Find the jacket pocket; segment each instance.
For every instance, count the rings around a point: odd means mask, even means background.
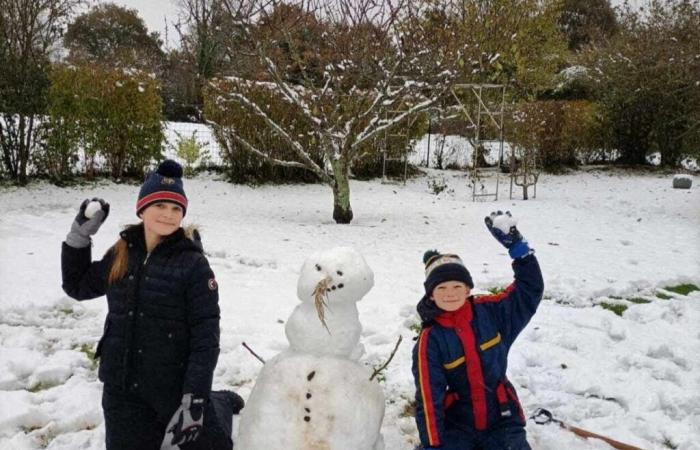
[[[500,333],[496,333],[498,334],[494,337],[480,344],[480,347],[479,345],[481,351],[485,351],[494,347],[501,343],[501,337]]]
[[[443,364],[443,367],[447,370],[455,369],[456,368],[465,363],[465,358],[466,357],[462,356],[453,361]]]

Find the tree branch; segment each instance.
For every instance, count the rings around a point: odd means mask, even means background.
[[[395,355],[398,348],[402,341],[402,335],[399,335],[399,337],[396,343],[394,348],[391,353],[388,359],[384,364],[379,367],[375,369],[373,373],[369,379],[371,381],[382,371],[387,368],[390,362],[391,362]]]

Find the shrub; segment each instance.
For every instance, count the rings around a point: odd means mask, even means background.
[[[184,137],[177,132],[177,143],[175,147],[177,156],[185,162],[185,166],[184,171],[186,175],[191,176],[195,173],[194,164],[200,159],[200,163],[207,159],[208,154],[208,150],[203,150],[202,146],[207,144],[200,143],[196,137],[196,130],[188,137]]]
[[[539,165],[546,170],[553,171],[577,165],[579,158],[589,159],[597,149],[596,136],[595,108],[592,103],[582,100],[575,101],[538,101],[522,104],[517,107],[513,117],[509,136],[515,145],[536,152]]]
[[[162,126],[162,102],[158,92],[158,84],[153,78],[135,71],[113,70],[96,66],[80,66],[76,67],[59,67],[52,73],[52,83],[49,96],[49,110],[52,140],[64,149],[58,153],[65,156],[68,147],[83,150],[86,175],[93,176],[96,170],[95,161],[98,156],[104,159],[108,171],[116,180],[125,175],[140,176],[153,159],[161,159],[161,146],[164,136]]]

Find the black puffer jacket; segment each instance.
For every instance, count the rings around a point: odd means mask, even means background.
[[[112,250],[108,251],[101,261],[91,261],[91,248],[75,249],[63,243],[62,254],[63,290],[78,301],[107,295],[109,311],[96,353],[100,358],[99,378],[105,383],[140,392],[149,397],[156,396],[178,402],[183,393],[193,393],[197,396],[208,397],[219,352],[219,313],[217,283],[199,242],[188,237],[182,228],[166,238],[147,257],[142,224],[125,229],[120,235],[128,244],[129,259],[127,276],[110,286],[106,280],[112,263]]]

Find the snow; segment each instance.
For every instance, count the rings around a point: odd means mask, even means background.
[[[415,394],[411,371],[411,347],[418,319],[414,308],[423,291],[423,252],[431,247],[460,254],[472,274],[478,292],[508,284],[512,278],[509,256],[484,227],[483,218],[494,210],[509,210],[519,219],[518,228],[536,251],[544,273],[546,289],[542,306],[510,352],[509,374],[529,415],[538,407],[548,408],[559,420],[646,449],[667,449],[666,441],[680,450],[700,450],[700,292],[681,295],[663,288],[684,283],[700,284],[700,189],[673,190],[668,175],[591,170],[560,176],[541,175],[535,200],[508,200],[507,178],[503,178],[498,202],[472,202],[466,173],[429,170],[426,175],[399,185],[351,181],[354,222],[339,226],[332,221],[332,195],[324,185],[297,185],[252,187],[228,184],[208,174],[184,181],[190,204],[186,221],[198,224],[220,288],[222,316],[221,353],[215,375],[215,387],[235,390],[247,399],[263,366],[240,345],[244,341],[269,362],[289,347],[284,329],[289,315],[300,304],[295,293],[303,262],[316,252],[347,245],[361,253],[374,274],[374,285],[358,306],[365,373],[385,362],[400,334],[405,339],[381,379],[386,411],[381,430],[387,450],[411,449],[418,439],[409,404]],[[0,363],[0,449],[103,449],[105,444],[100,401],[101,389],[90,354],[102,332],[107,307],[102,299],[79,303],[67,297],[60,288],[60,246],[83,198],[102,197],[111,203],[111,213],[94,240],[93,256],[98,257],[115,241],[122,226],[136,221],[134,209],[138,186],[101,181],[67,189],[38,182],[27,188],[0,187]],[[554,425],[540,426],[528,421],[528,432],[533,450],[575,450],[611,448],[603,443],[583,440]],[[436,196],[428,184],[442,178],[449,187]],[[602,305],[623,303],[627,308],[620,317]],[[495,188],[495,175],[484,175],[486,189]]]
[[[266,450],[271,448],[385,450],[380,430],[385,408],[385,398],[380,384],[372,381],[368,368],[356,362],[365,352],[359,343],[362,327],[358,318],[357,302],[370,291],[374,283],[373,273],[360,253],[350,247],[337,247],[312,254],[303,264],[297,286],[297,296],[302,303],[295,308],[284,329],[291,347],[274,357],[261,371],[241,416],[239,439],[241,447],[250,450]],[[323,295],[324,300],[318,305],[318,295]],[[350,399],[354,407],[348,408]]]
[[[509,212],[506,212],[506,214],[496,215],[492,214],[491,216],[493,221],[493,227],[498,229],[505,234],[507,234],[510,232],[511,228],[517,226],[517,220],[511,216]]]
[[[374,286],[373,273],[360,253],[350,247],[338,247],[313,254],[303,264],[297,285],[297,297],[302,303],[295,308],[285,327],[285,332],[292,349],[317,356],[330,355],[341,357],[349,357],[354,352],[355,359],[360,357],[362,351],[354,351],[358,347],[361,329],[356,303]],[[320,286],[325,292],[322,308],[324,321],[319,320],[320,314],[315,303],[315,294]]]
[[[327,449],[384,450],[383,439],[379,433],[385,406],[385,401],[381,386],[375,381],[369,381],[371,371],[356,363],[343,358],[324,356],[319,357],[295,352],[284,352],[266,363],[251,394],[249,402],[241,413],[239,448],[251,450],[290,449]]]

